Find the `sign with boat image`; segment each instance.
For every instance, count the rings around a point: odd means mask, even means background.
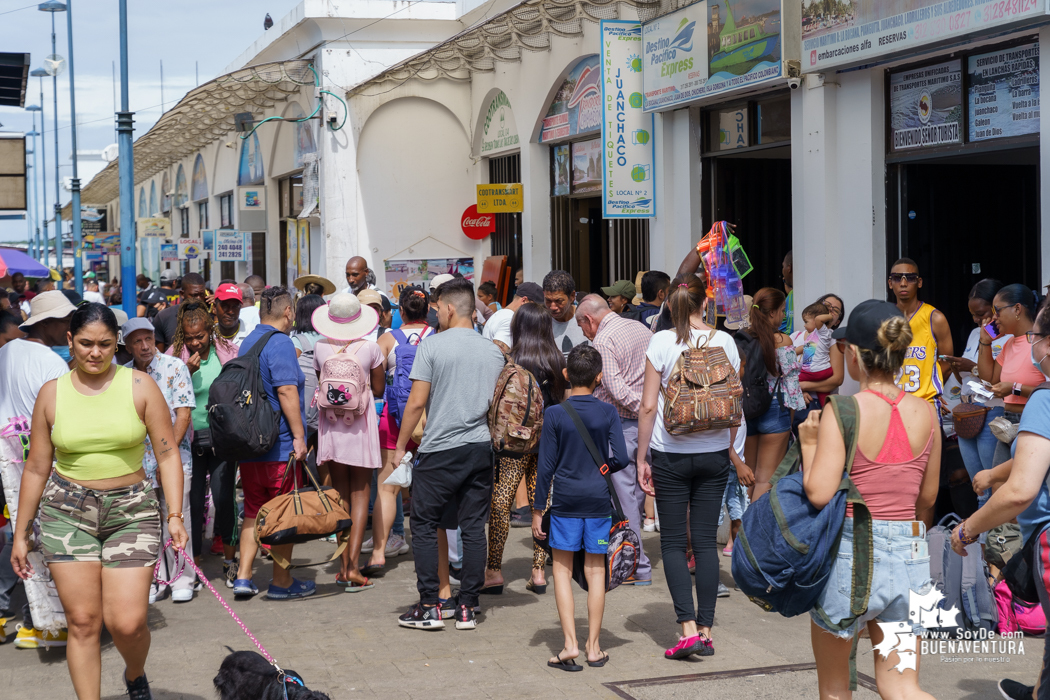
[[[643,25],[643,57],[644,110],[650,111],[663,109],[703,97],[751,86],[782,77],[781,0],[703,0]]]

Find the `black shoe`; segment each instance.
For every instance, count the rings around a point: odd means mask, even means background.
[[[124,679],[128,695],[130,700],[153,700],[153,698],[145,672],[138,678],[131,682],[126,679],[126,669]]]
[[[449,564],[449,572],[450,584],[455,585],[461,585],[461,568],[456,568]]]
[[[435,606],[427,607],[418,602],[409,611],[398,618],[399,624],[404,627],[419,629],[442,629],[445,625],[442,619],[442,615],[441,606]]]
[[[510,526],[515,528],[524,527],[531,527],[532,523],[531,510],[529,506],[525,506],[511,512]]]
[[[1034,687],[1025,685],[1016,681],[1008,679],[1001,679],[998,684],[998,689],[1003,698],[1007,700],[1030,700],[1033,696]]]
[[[456,621],[455,625],[457,629],[463,630],[475,629],[477,625],[474,612],[471,608],[463,604],[461,604],[456,607],[455,617]]]

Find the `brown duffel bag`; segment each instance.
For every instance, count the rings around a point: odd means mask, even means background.
[[[281,566],[288,569],[319,565],[333,561],[339,557],[347,546],[352,522],[338,492],[333,487],[322,487],[308,469],[304,469],[311,484],[300,487],[298,482],[299,466],[292,453],[282,481],[282,488],[290,476],[293,480],[293,489],[290,493],[279,495],[261,507],[256,518],[255,535],[257,543],[273,546],[297,544],[325,538],[334,535],[338,535],[338,547],[330,558],[322,561],[293,565],[270,549],[273,560]]]

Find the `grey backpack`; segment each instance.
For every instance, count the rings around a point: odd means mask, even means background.
[[[314,349],[315,341],[307,334],[297,332],[292,335],[299,340],[302,350],[298,360],[301,369],[305,376],[304,395],[306,405],[305,410],[308,432],[316,432],[318,428],[318,419],[319,411],[315,395],[318,385],[318,377],[314,365]]]
[[[956,514],[948,514],[928,533],[931,577],[935,587],[945,596],[938,607],[945,610],[955,607],[960,612],[953,624],[929,630],[957,637],[963,631],[984,630],[990,633],[997,628],[998,614],[989,574],[981,550],[980,544],[976,542],[966,547],[967,557],[961,557],[951,550],[951,530],[960,520]]]

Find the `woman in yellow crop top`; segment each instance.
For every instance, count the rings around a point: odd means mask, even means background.
[[[30,451],[22,478],[19,508],[29,526],[14,534],[12,563],[15,573],[27,580],[34,572],[27,559],[30,534],[39,509],[41,547],[66,613],[68,625],[67,661],[78,700],[98,700],[101,692],[100,634],[103,621],[126,664],[124,679],[131,699],[151,699],[144,668],[150,642],[147,618],[149,589],[160,547],[161,522],[158,500],[142,466],[145,438],[148,433],[158,458],[158,474],[169,503],[182,503],[183,474],[168,407],[160,390],[148,374],[113,364],[119,330],[114,313],[100,303],[83,304],[71,317],[68,340],[75,367],[71,373],[42,385],[34,409]],[[169,533],[180,550],[189,539],[179,512],[169,514]]]

